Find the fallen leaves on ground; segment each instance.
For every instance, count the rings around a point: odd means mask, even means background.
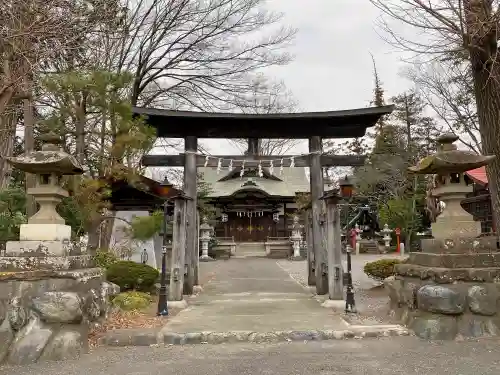
[[[97,346],[98,340],[108,331],[118,329],[151,328],[162,327],[167,321],[169,317],[157,316],[152,316],[152,315],[142,311],[115,311],[110,313],[106,321],[93,327],[89,335],[89,344],[91,348]]]

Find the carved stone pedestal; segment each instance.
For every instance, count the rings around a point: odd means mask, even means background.
[[[105,281],[103,269],[95,268],[94,258],[87,254],[82,254],[79,247],[71,245],[70,241],[52,240],[43,241],[25,240],[8,242],[5,255],[0,258],[0,364],[28,364],[43,360],[56,360],[74,358],[87,351],[89,330],[92,323],[106,317],[109,305],[109,297],[119,293],[119,287]]]
[[[108,311],[108,297],[119,293],[119,288],[115,285],[104,281],[103,271],[99,268],[56,270],[52,269],[14,272],[0,272],[0,366],[5,363],[18,365],[33,363],[45,360],[58,360],[75,358],[88,350],[88,337],[91,324],[106,316]]]
[[[394,266],[396,275],[385,280],[385,286],[389,293],[392,318],[413,330],[417,336],[427,339],[453,339],[458,337],[500,336],[500,255],[496,248],[496,237],[447,240],[428,239],[422,240],[423,253],[411,253],[408,262]]]

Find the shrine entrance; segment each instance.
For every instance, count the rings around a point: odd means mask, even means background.
[[[265,242],[268,237],[275,237],[276,229],[276,223],[273,221],[271,212],[255,211],[243,211],[229,214],[229,226],[228,230],[229,236],[234,237],[236,242]]]
[[[182,233],[177,250],[185,254],[185,273],[180,272],[177,284],[182,284],[185,280],[183,294],[192,294],[197,277],[198,265],[196,222],[197,212],[197,167],[213,168],[220,172],[221,164],[224,160],[229,161],[228,168],[238,170],[241,176],[249,167],[256,168],[259,172],[263,166],[273,170],[275,166],[283,166],[283,160],[289,160],[288,168],[303,167],[309,168],[309,176],[311,203],[311,227],[310,248],[308,248],[308,264],[309,280],[314,280],[318,295],[325,295],[328,291],[328,274],[323,271],[327,268],[327,258],[322,217],[324,202],[321,198],[324,192],[323,167],[338,166],[356,166],[363,165],[366,157],[362,155],[329,155],[323,153],[323,139],[364,137],[367,128],[374,126],[382,116],[390,114],[393,110],[393,106],[376,107],[324,112],[255,114],[193,112],[133,107],[133,113],[138,116],[144,116],[148,125],[155,128],[158,137],[175,138],[183,138],[185,142],[185,153],[178,155],[145,155],[142,160],[143,166],[170,167],[184,167],[184,192],[187,199],[185,204],[186,220],[179,224]],[[198,152],[198,138],[248,138],[248,149],[245,155],[203,155]],[[305,155],[259,155],[259,141],[263,139],[309,139],[309,153]],[[269,214],[251,218],[240,216],[235,209],[236,216],[233,229],[239,238],[254,241],[267,237],[270,225]],[[173,271],[178,274],[183,265],[177,265]],[[278,194],[269,194],[273,200]],[[255,212],[260,210],[256,207],[251,207]]]

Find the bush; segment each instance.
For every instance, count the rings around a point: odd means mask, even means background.
[[[149,294],[141,292],[133,291],[128,292],[120,293],[112,300],[112,304],[122,310],[128,311],[135,310],[140,310],[148,307],[152,302],[152,298]]]
[[[364,271],[368,276],[381,281],[390,276],[394,275],[394,266],[402,261],[398,259],[381,259],[373,262],[366,263],[364,267]]]
[[[159,276],[159,271],[150,266],[132,261],[119,261],[110,265],[106,272],[107,280],[116,284],[120,287],[122,291],[133,290],[149,292],[151,291]]]
[[[96,251],[95,259],[96,263],[97,266],[102,268],[107,269],[113,264],[119,261],[118,257],[114,254],[108,250],[104,249],[100,249]]]

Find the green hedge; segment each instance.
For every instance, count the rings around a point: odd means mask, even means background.
[[[110,251],[105,249],[98,249],[94,257],[96,262],[97,266],[102,268],[107,269],[113,264],[119,261],[119,258],[114,254]]]
[[[373,262],[366,263],[364,267],[364,272],[370,277],[381,281],[390,276],[394,275],[394,266],[402,261],[398,259],[381,259]]]
[[[106,272],[107,280],[116,284],[119,286],[121,291],[134,290],[148,292],[152,291],[154,285],[157,281],[159,274],[158,270],[150,266],[132,261],[119,261],[112,264],[108,267]]]

